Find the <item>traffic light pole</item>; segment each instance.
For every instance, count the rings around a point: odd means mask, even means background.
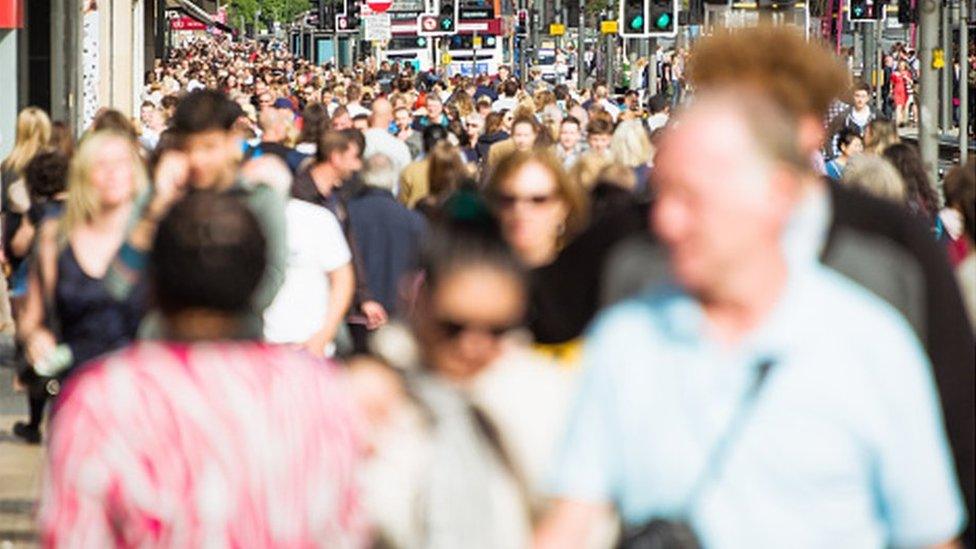
[[[952,126],[951,106],[952,88],[952,27],[950,21],[951,8],[949,0],[942,0],[941,5],[941,24],[942,48],[946,66],[940,69],[941,79],[940,117],[942,133],[945,134],[949,132]]]
[[[960,0],[960,47],[959,51],[960,67],[960,73],[959,77],[960,85],[959,132],[959,147],[960,163],[964,162],[968,153],[969,141],[969,77],[970,65],[968,61],[969,51],[968,42],[969,38],[968,25],[969,3],[973,0]]]
[[[884,52],[882,44],[884,21],[880,19],[875,25],[875,42],[876,44],[874,54],[875,64],[877,68],[875,85],[876,93],[876,105],[878,112],[882,112],[884,108],[883,87],[885,79]]]
[[[585,81],[585,54],[585,31],[586,27],[585,22],[585,7],[583,0],[579,0],[577,43],[577,89],[582,91]]]
[[[938,191],[938,149],[937,144],[938,122],[938,75],[933,66],[933,54],[939,43],[939,27],[938,0],[919,0],[918,5],[919,18],[918,29],[918,53],[920,65],[920,94],[918,140],[920,152],[932,185]]]

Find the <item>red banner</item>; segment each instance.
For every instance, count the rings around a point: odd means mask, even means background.
[[[179,31],[180,30],[194,31],[199,30],[206,30],[207,26],[203,23],[187,16],[170,19],[170,29]]]
[[[0,29],[7,29],[22,28],[24,25],[24,12],[22,0],[0,0]]]

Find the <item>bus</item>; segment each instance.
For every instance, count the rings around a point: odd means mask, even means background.
[[[474,76],[483,74],[492,75],[497,73],[500,66],[504,64],[504,51],[502,37],[490,34],[457,34],[449,37],[448,52],[451,58],[448,70],[448,76],[462,75],[467,76]]]
[[[398,62],[402,65],[412,65],[417,72],[430,70],[434,66],[433,55],[430,38],[413,34],[394,34],[381,51],[379,57],[380,61]]]

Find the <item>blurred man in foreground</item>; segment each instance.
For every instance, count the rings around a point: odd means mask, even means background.
[[[864,546],[928,546],[951,542],[962,530],[966,521],[927,360],[909,325],[886,303],[816,262],[791,262],[779,245],[811,169],[788,116],[769,101],[746,97],[738,90],[700,97],[662,144],[656,163],[657,202],[651,222],[670,254],[674,285],[663,285],[607,311],[595,324],[584,358],[585,374],[562,457],[555,466],[555,491],[561,499],[539,531],[538,547],[579,547],[600,515],[613,503],[637,537],[653,535],[643,527],[656,519],[654,528],[689,533],[707,547]]]

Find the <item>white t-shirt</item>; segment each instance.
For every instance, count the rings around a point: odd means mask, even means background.
[[[267,341],[274,343],[303,343],[321,328],[327,311],[330,289],[328,273],[348,263],[351,258],[350,250],[337,220],[333,214],[326,208],[295,199],[290,199],[285,208],[288,252],[285,280],[274,300],[264,313],[264,334]],[[334,353],[334,348],[331,344],[326,354]]]
[[[402,141],[385,130],[380,128],[370,128],[363,132],[366,144],[363,158],[367,159],[371,156],[377,153],[385,154],[392,162],[398,178],[403,170],[412,160],[408,146]]]
[[[351,118],[354,118],[361,115],[371,115],[371,111],[358,103],[350,103],[346,105],[346,106]]]
[[[493,102],[492,108],[493,112],[499,112],[503,110],[507,110],[511,111],[515,109],[518,105],[518,101],[514,98],[503,96]]]

